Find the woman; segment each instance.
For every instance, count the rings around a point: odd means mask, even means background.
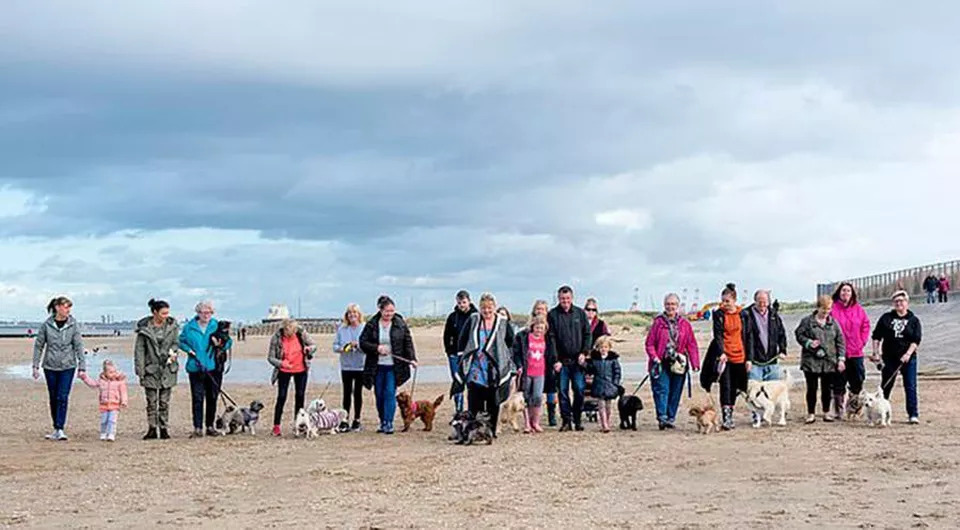
[[[539,433],[543,432],[540,422],[544,389],[544,383],[548,374],[554,372],[557,364],[556,355],[553,343],[548,334],[548,326],[546,316],[542,314],[532,317],[527,328],[519,332],[513,343],[513,362],[517,369],[518,376],[521,380],[521,387],[527,407],[525,433],[535,432]]]
[[[170,316],[169,304],[165,301],[151,299],[148,304],[152,315],[139,320],[136,327],[134,354],[135,372],[146,395],[148,430],[143,439],[168,439],[169,407],[172,389],[177,383],[179,364],[177,358],[177,350],[179,343],[179,326],[176,320]]]
[[[557,404],[557,372],[551,364],[546,371],[544,378],[544,391],[546,395],[546,400],[548,415],[548,425],[551,427],[557,427],[557,416],[556,412]],[[549,312],[549,308],[548,303],[544,300],[536,300],[531,311],[531,317],[542,316],[546,319]]]
[[[646,340],[646,352],[648,356],[648,372],[651,376],[651,386],[660,430],[674,429],[683,387],[690,368],[696,371],[700,368],[699,351],[692,325],[686,319],[679,315],[680,300],[678,295],[671,293],[664,298],[664,311],[654,319]]]
[[[872,351],[871,360],[876,363],[882,362],[882,390],[888,400],[898,372],[902,374],[906,403],[906,409],[910,424],[919,424],[917,389],[917,350],[922,338],[922,328],[920,320],[909,310],[909,295],[904,291],[898,291],[892,296],[893,310],[881,316],[877,323],[872,336]],[[882,351],[882,357],[877,353]]]
[[[600,337],[610,335],[609,329],[605,322],[599,318],[599,313],[597,300],[594,298],[588,298],[585,303],[584,307],[584,311],[587,315],[590,321],[590,326],[592,337],[592,344],[595,344]]]
[[[718,365],[725,368],[720,372],[720,398],[722,409],[722,430],[731,430],[735,428],[734,411],[738,392],[746,392],[749,367],[746,361],[745,346],[747,338],[742,320],[741,309],[737,305],[737,295],[736,286],[732,283],[727,283],[721,294],[721,306],[713,313],[713,339],[720,351]]]
[[[361,350],[365,353],[364,378],[364,386],[374,389],[380,425],[377,432],[387,435],[394,434],[394,419],[396,411],[396,389],[410,379],[410,369],[417,367],[416,353],[411,333],[403,318],[397,313],[393,300],[387,296],[381,296],[377,302],[378,313],[368,320],[361,333],[359,341]]]
[[[842,418],[844,397],[847,387],[852,395],[857,395],[861,393],[865,378],[864,355],[863,351],[870,339],[871,323],[862,306],[858,303],[857,294],[852,284],[848,282],[841,282],[835,291],[832,298],[834,303],[830,313],[841,329],[845,344],[845,357],[840,376],[836,379],[838,383],[834,390],[834,417],[838,419]]]
[[[363,327],[363,317],[358,304],[349,304],[346,309],[342,321],[338,326],[333,344],[334,353],[339,354],[339,358],[343,391],[343,398],[342,407],[349,413],[352,401],[354,408],[354,420],[350,428],[354,431],[361,431],[360,419],[362,410],[362,393],[363,373],[365,357],[359,346],[359,340]]]
[[[458,350],[462,353],[458,372],[452,392],[461,391],[465,384],[467,391],[468,410],[473,413],[486,412],[490,417],[492,430],[495,438],[500,406],[509,397],[511,379],[515,373],[511,349],[514,341],[514,336],[512,328],[507,321],[496,313],[496,298],[491,293],[484,293],[480,299],[478,314],[471,315],[470,319],[462,331]]]
[[[797,341],[802,347],[800,366],[806,381],[806,400],[808,416],[805,423],[810,424],[816,422],[815,410],[819,382],[824,422],[833,422],[833,416],[829,414],[832,387],[838,374],[844,370],[845,348],[844,336],[837,321],[830,315],[833,303],[831,295],[822,295],[818,298],[817,311],[803,319],[795,332]]]
[[[215,335],[218,328],[218,321],[213,317],[215,310],[213,301],[205,300],[195,305],[196,316],[186,324],[180,334],[179,349],[187,354],[186,370],[190,384],[191,396],[193,432],[189,437],[194,438],[204,437],[204,425],[208,436],[217,436],[221,433],[214,428],[217,410],[217,401],[222,384],[224,366],[216,361],[214,347],[221,348],[225,351],[232,347],[232,340],[228,339],[223,346]]]
[[[314,341],[295,319],[285,319],[270,340],[268,352],[268,361],[274,368],[271,383],[277,385],[277,395],[274,413],[272,434],[278,437],[282,435],[280,426],[291,379],[293,379],[295,391],[294,408],[295,416],[304,406],[309,367],[316,348]]]
[[[53,432],[44,437],[49,440],[67,441],[68,437],[64,431],[67,416],[69,396],[74,375],[84,375],[86,367],[83,344],[80,329],[75,319],[71,315],[73,301],[63,296],[51,300],[46,308],[49,316],[36,332],[33,356],[33,379],[39,379],[42,366],[48,392],[51,419],[53,424]]]

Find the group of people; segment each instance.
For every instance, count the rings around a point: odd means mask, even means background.
[[[938,278],[932,271],[924,280],[922,285],[926,295],[926,304],[943,303],[948,302],[948,294],[951,288],[950,280],[945,274],[941,274]]]
[[[450,392],[457,412],[488,413],[495,433],[500,406],[515,391],[523,393],[526,405],[524,432],[542,432],[542,405],[547,404],[547,426],[560,424],[559,432],[581,431],[587,380],[592,375],[591,395],[599,401],[598,415],[601,431],[610,432],[613,401],[623,394],[621,366],[606,324],[600,318],[596,299],[588,298],[582,308],[575,305],[573,289],[566,285],[557,290],[557,305],[551,309],[544,299],[534,302],[527,324],[519,330],[491,293],[484,293],[475,306],[466,290],[456,294],[456,306],[447,319],[442,337],[452,380]],[[787,354],[787,331],[768,290],[757,290],[749,307],[739,307],[736,287],[729,283],[721,293],[721,307],[713,315],[713,337],[703,361],[692,325],[680,312],[680,296],[668,294],[645,339],[647,364],[659,430],[674,430],[685,383],[698,370],[701,385],[708,392],[718,382],[724,431],[735,428],[733,411],[739,394],[747,390],[747,382],[779,380],[782,376],[779,363]],[[883,395],[888,398],[898,373],[902,375],[909,421],[918,424],[917,381],[917,351],[922,335],[921,322],[909,309],[909,295],[903,290],[892,295],[893,309],[878,320],[871,333],[871,322],[858,301],[853,284],[841,283],[833,295],[818,298],[816,311],[804,318],[793,334],[801,348],[800,367],[806,382],[807,423],[814,423],[818,394],[825,422],[841,418],[845,393],[860,394],[865,377],[864,349],[872,343],[870,359],[881,368]],[[195,305],[196,315],[181,328],[164,300],[149,300],[150,315],[137,322],[134,355],[135,372],[146,396],[147,430],[144,439],[168,439],[171,390],[177,383],[181,351],[185,354],[191,393],[193,437],[221,435],[214,425],[224,368],[219,352],[232,348],[230,337],[218,338],[214,304],[206,300]],[[378,433],[393,434],[397,389],[410,379],[418,363],[411,331],[389,296],[378,298],[376,314],[366,320],[357,304],[348,305],[332,342],[341,370],[343,409],[353,412],[351,429],[360,430],[364,388],[374,391],[379,422]],[[96,382],[87,376],[82,338],[68,297],[57,297],[47,307],[50,316],[36,334],[32,373],[38,380],[41,368],[47,384],[53,430],[46,438],[66,441],[65,426],[70,389],[75,376],[100,392],[101,440],[115,440],[118,412],[128,405],[126,377],[108,360]],[[273,435],[282,436],[281,424],[291,380],[294,384],[294,411],[304,408],[310,364],[317,350],[316,342],[294,319],[285,320],[270,340],[267,355],[277,393],[273,419]]]

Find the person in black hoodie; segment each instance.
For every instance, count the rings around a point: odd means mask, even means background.
[[[589,319],[583,309],[573,305],[573,289],[565,285],[558,290],[558,305],[548,313],[548,332],[555,347],[561,368],[559,372],[559,386],[561,413],[563,421],[560,431],[583,430],[581,422],[585,390],[585,368],[588,354],[592,347],[592,336]],[[569,392],[572,385],[574,397],[571,404]]]
[[[389,435],[394,433],[393,423],[396,410],[396,389],[410,379],[411,367],[416,368],[417,364],[416,354],[410,330],[401,316],[397,314],[393,300],[387,296],[381,296],[377,301],[378,313],[368,320],[359,338],[360,349],[366,354],[364,369],[364,385],[368,390],[374,388],[377,408],[381,426],[376,432]]]
[[[456,295],[456,305],[454,309],[449,315],[445,324],[443,335],[444,350],[448,358],[448,363],[452,380],[457,372],[459,363],[458,348],[459,337],[464,326],[469,320],[470,315],[479,312],[471,301],[469,293],[465,290],[461,290]],[[458,413],[463,410],[463,392],[451,395]]]
[[[916,353],[922,338],[922,328],[920,320],[909,310],[909,297],[906,291],[900,290],[893,294],[893,310],[881,316],[877,323],[872,336],[872,350],[871,361],[876,363],[882,361],[882,390],[888,400],[898,372],[902,374],[906,403],[906,410],[911,424],[919,423],[917,391],[917,360]]]
[[[923,288],[927,295],[926,302],[928,304],[932,304],[937,302],[937,293],[939,285],[939,280],[932,272],[924,279]]]

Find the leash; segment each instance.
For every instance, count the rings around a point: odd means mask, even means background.
[[[636,397],[636,395],[642,387],[648,380],[650,378],[650,374],[648,373],[644,377],[631,395]]]
[[[414,397],[415,393],[416,386],[418,373],[418,367],[414,366],[413,369],[413,376],[412,380],[410,396],[411,402],[415,403],[416,402]]]
[[[226,407],[226,402],[228,402],[238,409],[239,407],[237,402],[222,389],[222,383],[218,384],[216,380],[212,376],[208,370],[206,370],[204,366],[197,357],[195,353],[187,352],[188,357],[192,358],[200,367],[202,372],[214,385],[219,395],[224,402],[224,407]]]
[[[888,390],[888,386],[892,386],[896,379],[897,374],[904,364],[902,361],[898,361],[897,365],[890,376],[889,380],[881,383],[881,390],[885,392]],[[881,366],[881,376],[882,374],[882,364]]]

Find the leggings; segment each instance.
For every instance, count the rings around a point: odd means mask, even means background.
[[[824,413],[829,412],[831,401],[831,388],[835,382],[836,378],[836,374],[830,373],[820,373],[804,372],[804,376],[806,381],[806,401],[808,414],[815,414],[818,389],[818,381],[820,384],[820,397],[822,409]]]
[[[499,416],[499,404],[497,398],[497,389],[469,383],[467,392],[468,410],[473,413],[488,412],[490,419],[492,432],[496,434]]]
[[[845,371],[840,374],[836,377],[836,383],[834,389],[834,394],[845,394],[848,386],[851,394],[860,394],[863,389],[863,385],[865,378],[864,357],[846,358],[845,365]]]
[[[734,363],[728,362],[724,371],[720,378],[720,400],[722,406],[735,406],[739,391],[747,392],[747,372],[745,363]]]
[[[278,389],[277,400],[274,412],[274,425],[280,425],[286,401],[291,377],[294,381],[295,391],[295,414],[304,407],[305,394],[308,377],[308,372],[304,371],[296,374],[281,372],[278,375],[277,385]]]
[[[343,409],[349,413],[352,401],[355,408],[354,419],[359,420],[361,415],[362,407],[362,392],[363,388],[362,384],[363,376],[363,371],[342,371],[341,375],[343,387]]]

